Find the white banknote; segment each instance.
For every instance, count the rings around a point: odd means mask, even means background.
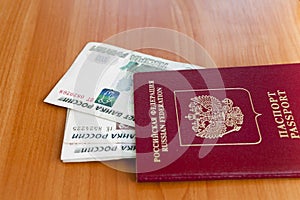
[[[65,128],[64,143],[73,144],[123,144],[123,143],[128,144],[135,144],[135,133],[134,128],[129,126],[118,123],[100,118],[89,114],[83,113],[69,109],[68,108],[68,113]]]
[[[132,51],[109,45],[101,43],[88,43],[76,59],[70,68],[48,95],[44,101],[48,103],[76,110],[82,112],[91,114],[112,121],[128,125],[134,127],[133,93],[132,80],[133,73],[138,72],[190,69],[200,67],[189,64],[176,62],[163,59]]]
[[[61,155],[61,160],[64,162],[77,162],[96,161],[119,160],[117,159],[135,158],[135,133],[133,127],[106,120],[87,114],[68,109],[66,120],[65,131]]]
[[[64,142],[62,149],[61,160],[64,162],[82,162],[99,161],[103,161],[116,160],[134,158],[136,157],[135,150],[135,144],[103,144],[99,145],[95,144],[65,144]]]

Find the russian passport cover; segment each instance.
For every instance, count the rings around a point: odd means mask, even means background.
[[[290,177],[300,177],[300,135],[298,129],[300,125],[300,64],[243,67],[157,72],[135,73],[134,78],[134,95],[136,142],[137,172],[137,181],[167,181],[251,178]]]

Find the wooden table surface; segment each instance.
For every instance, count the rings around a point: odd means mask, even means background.
[[[188,36],[205,48],[217,66],[233,66],[300,62],[300,1],[296,0],[193,0],[181,1],[153,0],[149,1],[143,0],[33,0],[0,0],[0,146],[0,199],[203,199],[298,199],[300,195],[300,179],[267,179],[206,181],[159,183],[136,183],[134,174],[117,171],[99,162],[89,163],[63,164],[60,160],[60,154],[63,137],[66,109],[42,103],[44,98],[69,67],[84,45],[90,41],[102,42],[120,32],[137,28],[153,27],[170,29]],[[179,60],[178,56],[162,51],[142,49],[142,51],[156,56]]]

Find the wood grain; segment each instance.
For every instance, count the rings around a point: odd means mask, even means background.
[[[299,185],[300,179],[229,180],[165,183],[135,183],[135,175],[118,171],[98,162],[92,163],[63,164],[59,158],[63,135],[65,116],[65,109],[56,107],[43,103],[44,98],[69,67],[84,45],[90,41],[103,41],[120,32],[136,28],[155,27],[171,29],[187,35],[204,47],[219,67],[227,66],[250,65],[300,62],[300,2],[296,0],[253,0],[235,1],[203,0],[199,1],[135,0],[124,1],[120,0],[105,1],[100,0],[3,0],[0,3],[0,119],[0,199],[198,199],[268,199],[297,199],[300,195]],[[182,60],[176,55],[151,49],[143,49],[142,51],[157,56],[175,60]]]

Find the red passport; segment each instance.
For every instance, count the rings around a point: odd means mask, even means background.
[[[134,95],[136,142],[137,181],[167,181],[251,178],[286,177],[300,177],[300,135],[298,129],[300,125],[300,64],[287,64],[285,65],[262,66],[193,70],[137,73],[134,76]]]

